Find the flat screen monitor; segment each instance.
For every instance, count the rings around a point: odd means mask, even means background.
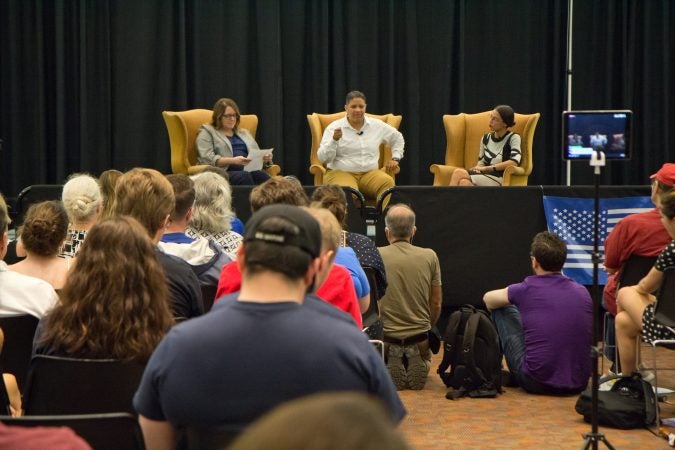
[[[602,150],[608,160],[626,160],[631,158],[632,124],[632,110],[609,110],[605,111],[563,111],[563,160],[588,160],[596,150]]]

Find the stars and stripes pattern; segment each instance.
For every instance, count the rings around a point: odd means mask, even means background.
[[[563,269],[564,274],[582,284],[589,285],[593,284],[593,265],[592,256],[594,245],[594,198],[584,198],[544,196],[543,201],[546,218],[549,231],[556,233],[566,243],[568,251],[568,257]],[[634,197],[601,198],[599,205],[599,252],[601,256],[601,261],[604,260],[604,242],[607,236],[618,222],[624,217],[630,214],[649,211],[654,208],[649,196]],[[607,276],[600,265],[599,276],[599,284],[605,285]]]

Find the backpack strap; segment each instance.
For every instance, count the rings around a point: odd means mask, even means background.
[[[474,344],[476,335],[481,318],[480,312],[476,312],[470,316],[467,321],[463,338],[462,351],[465,363],[470,375],[476,383],[478,385],[483,385],[488,382],[483,373],[475,364]]]
[[[443,358],[436,372],[443,378],[446,370],[450,366],[455,345],[456,335],[457,337],[460,322],[463,314],[463,308],[451,314],[448,324],[446,327],[445,332],[442,338],[444,342],[444,349]]]

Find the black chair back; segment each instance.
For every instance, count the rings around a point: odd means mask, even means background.
[[[144,450],[145,446],[141,430],[135,416],[127,413],[110,413],[106,414],[66,415],[32,416],[15,417],[7,416],[0,416],[0,421],[9,426],[34,427],[69,427],[95,450]]]
[[[127,412],[135,414],[132,404],[132,398],[140,382],[145,366],[139,363],[130,363],[114,360],[80,359],[38,355],[32,358],[26,388],[24,392],[24,410],[27,415],[53,415],[86,414],[117,412]]]
[[[661,324],[672,328],[675,327],[675,268],[667,268],[663,274],[663,279],[660,287],[654,312],[654,316],[656,321]]]
[[[618,280],[619,287],[624,286],[630,286],[638,284],[641,279],[649,272],[656,262],[657,256],[644,256],[632,255],[623,265]]]
[[[31,359],[33,339],[38,322],[36,317],[29,315],[21,315],[17,316],[0,317],[0,327],[3,331],[4,335],[4,346],[0,355],[0,364],[5,372],[13,374],[16,378],[20,391],[24,388]]]
[[[362,315],[362,320],[365,333],[372,339],[382,339],[383,332],[382,323],[380,318],[379,303],[382,294],[379,291],[374,268],[365,266],[363,269],[366,274],[370,287],[370,302],[368,310]]]
[[[23,219],[27,210],[32,204],[49,200],[60,200],[62,196],[63,185],[41,184],[29,186],[23,189],[18,195],[16,203],[16,212],[17,218],[16,223],[12,224],[16,227],[23,223]]]

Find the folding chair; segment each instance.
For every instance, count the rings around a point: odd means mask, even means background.
[[[68,427],[90,444],[93,449],[100,450],[145,450],[143,436],[136,417],[127,413],[109,413],[107,414],[67,415],[31,416],[16,417],[6,416],[0,416],[0,421],[9,426],[34,427]]]
[[[32,358],[26,387],[24,391],[24,409],[26,415],[53,415],[86,414],[117,412],[127,412],[136,414],[131,402],[144,370],[143,364],[133,362],[129,363],[111,359],[100,360],[94,359],[80,359],[39,355]]]

